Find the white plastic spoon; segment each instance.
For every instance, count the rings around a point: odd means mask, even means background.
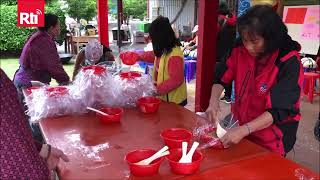
[[[87,109],[92,111],[96,112],[105,116],[106,116],[110,115],[106,113],[99,110],[95,109],[91,107],[87,107]]]
[[[164,147],[150,157],[146,159],[140,161],[134,164],[141,165],[148,165],[153,161],[156,159],[160,158],[161,157],[169,154],[169,151],[166,150],[168,150],[168,146],[164,146]]]
[[[179,161],[179,163],[190,163],[192,162],[192,158],[194,153],[196,149],[199,145],[199,144],[198,142],[194,142],[191,148],[184,158],[181,158]]]
[[[198,142],[194,142],[190,150],[186,156],[186,159],[187,163],[191,163],[192,162],[192,158],[194,153],[196,149],[199,145],[199,143]]]
[[[179,159],[179,163],[183,162],[186,157],[187,153],[187,149],[188,143],[186,142],[182,142],[182,155],[180,161]]]

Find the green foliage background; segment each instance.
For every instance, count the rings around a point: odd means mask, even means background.
[[[78,24],[80,21],[80,19],[85,19],[86,21],[90,21],[92,18],[96,16],[97,12],[96,0],[66,0],[66,1],[68,5],[67,12],[69,16],[77,20]]]
[[[37,30],[34,28],[26,28],[17,26],[17,8],[16,1],[15,2],[8,0],[4,1],[1,1],[0,8],[0,51],[19,51],[22,49],[25,42],[32,32]],[[66,32],[65,19],[65,11],[60,8],[61,4],[56,1],[51,0],[46,3],[45,10],[46,13],[52,13],[58,16],[61,23],[61,35],[57,38],[57,42],[61,45],[64,40],[64,37]]]

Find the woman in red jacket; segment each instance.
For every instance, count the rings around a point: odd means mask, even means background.
[[[274,152],[284,155],[292,149],[296,140],[296,134],[300,117],[299,106],[300,108],[300,97],[303,78],[303,71],[299,56],[300,45],[289,37],[287,28],[281,19],[271,7],[266,5],[257,5],[248,10],[243,16],[239,17],[238,21],[239,41],[228,59],[216,73],[216,79],[212,89],[210,104],[206,112],[209,119],[215,122],[219,108],[219,98],[225,84],[230,84],[233,80],[235,83],[235,102],[232,108],[234,116],[239,122],[240,126],[229,130],[221,139],[225,147],[228,147],[238,143],[245,138]]]

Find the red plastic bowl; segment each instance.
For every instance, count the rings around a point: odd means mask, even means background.
[[[130,52],[125,52],[120,54],[120,58],[124,64],[129,65],[134,65],[138,59],[139,58],[137,53],[133,52],[132,52],[128,51]]]
[[[143,97],[139,99],[138,100],[138,105],[140,108],[141,112],[146,113],[153,113],[157,111],[158,110],[161,103],[161,100],[158,98],[150,96],[151,97]]]
[[[120,72],[120,77],[123,79],[134,79],[142,76],[141,75],[141,74],[137,72],[122,72],[121,74]]]
[[[47,95],[50,97],[57,97],[62,96],[68,94],[69,89],[66,87],[62,86],[58,86],[56,87],[50,87],[46,89]]]
[[[96,113],[97,117],[101,120],[101,122],[105,123],[116,122],[120,122],[123,112],[123,109],[121,108],[102,108],[99,110],[106,113],[109,115],[103,115],[99,113]]]
[[[105,68],[102,66],[97,65],[93,65],[91,66],[87,66],[83,68],[83,71],[93,70],[94,74],[99,75],[104,74],[102,73],[106,72],[106,68]]]
[[[35,90],[39,89],[41,87],[39,86],[35,86],[27,88],[25,92],[26,92],[27,95],[29,95]]]
[[[170,128],[162,131],[160,135],[163,139],[166,146],[167,145],[170,149],[177,148],[181,148],[182,144],[182,142],[187,142],[189,143],[192,137],[192,133],[189,131],[185,129],[179,128]]]
[[[170,168],[171,166],[171,171],[176,174],[182,174],[184,175],[193,174],[199,169],[203,156],[200,151],[196,150],[193,155],[192,158],[192,162],[190,163],[179,163],[180,158],[181,160],[182,153],[182,149],[180,148],[178,149],[172,149],[170,150],[170,154],[167,156],[166,156],[169,162]]]
[[[134,163],[136,163],[149,157],[150,157],[158,151],[148,149],[144,149],[142,150],[137,150],[130,152],[125,156],[125,160],[128,164],[130,169],[131,174],[132,174],[135,176],[152,176],[158,173],[160,165],[164,158],[164,157],[159,158],[155,160],[148,165],[138,165]]]
[[[165,157],[168,159],[170,167],[171,167],[171,171],[176,174],[188,175],[193,174],[199,169],[202,159],[203,161],[203,156],[201,152],[197,150],[195,152],[193,155],[191,163],[179,163],[178,161],[181,159],[182,155],[182,149],[180,148],[178,149],[172,149],[170,150],[170,154],[167,156]]]

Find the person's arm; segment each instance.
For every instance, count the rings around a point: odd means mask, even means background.
[[[220,97],[225,85],[228,84],[232,83],[232,82],[234,78],[235,70],[235,63],[236,59],[233,57],[236,57],[236,52],[233,52],[231,56],[229,58],[226,63],[224,62],[217,64],[215,71],[214,83],[212,87],[211,94],[210,103],[209,101],[209,106],[206,111],[206,115],[209,121],[211,121],[214,123],[218,122],[217,121],[217,115],[220,110],[219,101]]]
[[[303,72],[302,65],[299,59],[295,55],[288,60],[282,63],[279,69],[278,80],[277,84],[273,86],[267,97],[266,107],[266,111],[268,111],[273,116],[274,123],[278,123],[290,116],[292,117],[296,115],[300,112],[299,107],[295,105],[299,100],[301,92],[301,89],[303,81]]]
[[[1,126],[0,130],[0,134],[1,146],[0,151],[1,157],[0,155],[1,168],[0,179],[6,179],[13,175],[9,173],[14,173],[14,176],[29,179],[48,179],[49,175],[49,171],[46,163],[44,159],[39,156],[39,152],[36,147],[33,140],[30,128],[28,122],[24,113],[23,107],[19,100],[17,90],[14,85],[1,68],[0,69],[0,92],[1,90],[0,97],[1,106],[0,121]]]
[[[83,50],[81,50],[77,55],[75,62],[74,69],[73,73],[72,80],[74,80],[79,71],[81,67],[81,64],[84,62],[85,58],[85,51]]]
[[[245,137],[252,133],[263,129],[270,126],[273,122],[273,120],[272,116],[269,112],[265,112],[255,119],[251,121],[250,122],[238,127],[229,129],[225,135],[220,139],[224,146],[225,147],[227,148],[235,144],[237,144]]]
[[[184,82],[184,65],[183,58],[178,56],[172,56],[168,61],[168,71],[170,78],[161,83],[162,84],[157,85],[157,93],[161,95],[166,94],[178,87]]]
[[[139,56],[138,60],[150,63],[154,63],[155,57],[154,52],[152,51],[145,51],[141,52],[137,52],[137,53]]]
[[[69,83],[70,79],[66,72],[65,71],[61,62],[56,48],[54,42],[53,42],[49,44],[48,45],[48,49],[47,51],[43,51],[42,56],[46,62],[46,66],[47,70],[52,78],[56,80],[59,84],[63,84],[64,85]]]

